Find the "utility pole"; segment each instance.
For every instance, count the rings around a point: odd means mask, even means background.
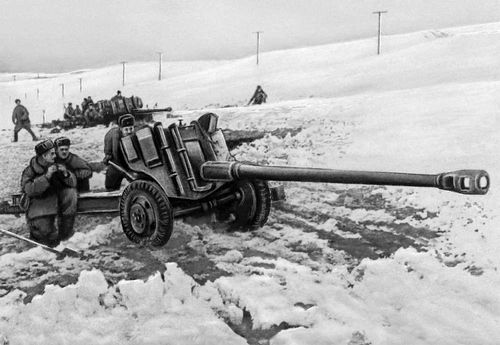
[[[378,14],[378,40],[377,51],[377,55],[380,55],[381,39],[381,14],[383,13],[387,13],[387,11],[376,11],[371,13],[376,14]]]
[[[79,90],[81,94],[82,91],[82,78],[79,78]]]
[[[259,62],[259,56],[260,40],[260,34],[264,32],[262,31],[255,31],[257,32],[253,32],[258,36],[256,36],[257,38],[256,55],[256,63],[258,66]]]
[[[13,75],[13,80],[15,83],[16,79],[16,75]]]
[[[60,84],[61,86],[62,98],[64,98],[64,83]]]
[[[163,53],[161,52],[157,52],[157,53],[159,56],[159,69],[158,80],[162,80],[162,55]]]
[[[37,100],[39,100],[39,96],[40,92],[39,93],[39,88],[37,88]]]
[[[125,67],[126,61],[119,62],[122,64],[123,67],[122,70],[122,86],[126,85],[125,84]]]

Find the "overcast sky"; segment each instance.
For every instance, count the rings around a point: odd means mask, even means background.
[[[371,13],[377,10],[388,10],[382,19],[383,32],[389,34],[489,22],[500,21],[500,0],[267,0],[60,0],[0,0],[0,40],[2,48],[0,58],[0,72],[59,72],[113,64],[123,61],[148,61],[157,59],[156,51],[164,51],[164,60],[225,59],[241,57],[254,54],[256,43],[254,31],[261,30],[261,50],[265,51],[302,46],[314,45],[375,36],[377,28],[377,16]]]

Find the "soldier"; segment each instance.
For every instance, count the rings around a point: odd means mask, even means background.
[[[76,105],[76,106],[74,113],[76,117],[77,115],[77,117],[82,115],[83,113],[79,105]]]
[[[22,105],[20,100],[16,98],[15,103],[16,105],[13,111],[12,116],[12,121],[15,125],[14,132],[14,137],[13,142],[18,142],[18,132],[23,128],[31,134],[33,141],[37,141],[38,139],[31,129],[29,114],[27,108]]]
[[[92,101],[91,96],[86,97],[88,98],[84,98],[82,104],[81,103],[83,114],[88,109],[89,105],[94,104],[93,99]]]
[[[88,107],[84,114],[84,116],[85,120],[88,125],[94,124],[99,120],[100,116],[99,112],[96,110],[93,104],[92,102],[92,104],[88,104]]]
[[[31,159],[29,165],[23,170],[21,181],[21,189],[27,199],[26,210],[26,216],[31,238],[41,243],[51,246],[57,246],[61,240],[69,238],[73,233],[73,229],[77,207],[76,176],[67,169],[64,164],[56,164],[54,144],[51,140],[45,140],[35,146],[36,156]],[[54,223],[57,216],[58,222],[57,230]]]
[[[77,125],[85,125],[86,123],[85,119],[83,115],[83,113],[79,105],[76,105],[75,111],[74,113],[75,117],[75,121]]]
[[[248,103],[248,105],[253,104],[259,104],[266,103],[267,98],[267,94],[265,93],[260,85],[258,85],[252,97]]]
[[[94,105],[94,101],[92,100],[91,96],[88,96],[87,99],[87,106],[92,105]]]
[[[69,170],[75,174],[77,181],[77,192],[85,192],[90,190],[89,181],[92,176],[92,172],[91,168],[87,162],[74,153],[70,152],[70,139],[66,137],[60,137],[54,140],[56,156],[55,162],[59,164],[64,164],[67,168]]]
[[[121,92],[122,91],[118,90],[115,96],[114,96],[110,99],[111,101],[122,100],[123,98],[122,94],[121,96]]]
[[[87,98],[84,98],[81,104],[82,108],[82,112],[84,113],[86,111],[88,102]]]
[[[71,102],[69,102],[67,107],[65,108],[64,117],[65,120],[69,120],[69,121],[73,120],[75,114],[75,110],[74,109]]]
[[[104,164],[108,165],[105,180],[105,188],[108,190],[116,190],[120,188],[124,175],[118,170],[109,164],[109,160],[121,166],[125,166],[124,158],[120,149],[120,139],[134,133],[135,129],[135,118],[130,114],[126,114],[119,117],[118,122],[118,127],[111,128],[106,134],[104,140],[104,152],[105,156],[103,160]]]

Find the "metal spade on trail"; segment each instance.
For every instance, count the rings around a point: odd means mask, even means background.
[[[35,241],[9,231],[8,230],[0,229],[0,232],[4,234],[21,240],[26,242],[37,246],[40,247],[45,250],[53,253],[56,254],[56,259],[60,260],[67,256],[72,257],[76,257],[81,258],[82,256],[80,253],[72,249],[68,248],[64,248],[63,250],[59,250],[55,249],[43,244],[39,243]]]

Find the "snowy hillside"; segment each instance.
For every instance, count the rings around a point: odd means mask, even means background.
[[[256,67],[254,57],[231,61],[164,62],[164,79],[157,81],[157,63],[128,63],[126,87],[121,86],[121,65],[57,75],[23,75],[0,74],[0,109],[5,118],[0,127],[9,128],[13,99],[19,97],[30,108],[34,122],[39,122],[44,108],[48,119],[60,117],[64,102],[78,103],[89,94],[95,100],[111,97],[120,88],[125,96],[139,95],[147,105],[170,106],[187,121],[209,110],[219,114],[221,128],[270,130],[278,128],[300,129],[297,135],[280,138],[270,136],[232,151],[237,159],[269,164],[323,167],[345,169],[434,173],[463,169],[486,169],[493,183],[487,196],[468,196],[432,189],[303,183],[286,183],[287,201],[273,208],[268,224],[252,233],[235,232],[207,219],[176,221],[172,238],[165,248],[154,250],[133,245],[123,236],[118,218],[79,216],[75,236],[61,245],[84,251],[89,258],[57,260],[53,255],[10,238],[0,238],[0,344],[159,344],[237,344],[497,344],[500,337],[500,238],[499,139],[500,117],[500,23],[383,37],[383,55],[375,55],[375,39],[265,53]],[[10,143],[11,129],[0,136],[0,153],[6,160],[0,179],[4,196],[17,190],[20,173],[34,152],[28,133],[21,132],[20,143]],[[67,131],[76,152],[89,160],[101,159],[105,127]],[[269,95],[268,105],[243,107],[259,83]],[[1,216],[0,227],[27,235],[23,218]],[[93,187],[103,187],[102,174],[93,178]],[[84,92],[79,92],[79,77],[84,79]],[[61,83],[65,83],[65,98],[61,97]]]
[[[255,65],[255,56],[233,61],[163,62],[163,81],[157,81],[158,62],[126,63],[126,84],[122,87],[122,64],[96,70],[84,70],[58,75],[31,75],[25,73],[17,76],[15,82],[13,74],[0,74],[0,112],[6,114],[11,114],[14,98],[21,98],[31,111],[35,122],[42,122],[42,111],[46,109],[46,120],[61,117],[64,102],[79,103],[90,94],[94,100],[111,98],[117,89],[121,89],[124,95],[140,95],[148,105],[171,106],[177,109],[194,109],[212,104],[229,105],[242,105],[250,96],[257,84],[265,85],[265,89],[274,101],[314,97],[337,97],[393,90],[425,88],[446,84],[463,84],[498,81],[500,74],[500,62],[493,58],[500,50],[500,23],[390,36],[383,37],[383,54],[375,57],[376,41],[372,39],[298,49],[278,51],[262,54],[259,65]],[[62,97],[61,84],[64,84],[65,98]],[[82,92],[79,90],[82,77]],[[9,124],[1,124],[5,128]]]

